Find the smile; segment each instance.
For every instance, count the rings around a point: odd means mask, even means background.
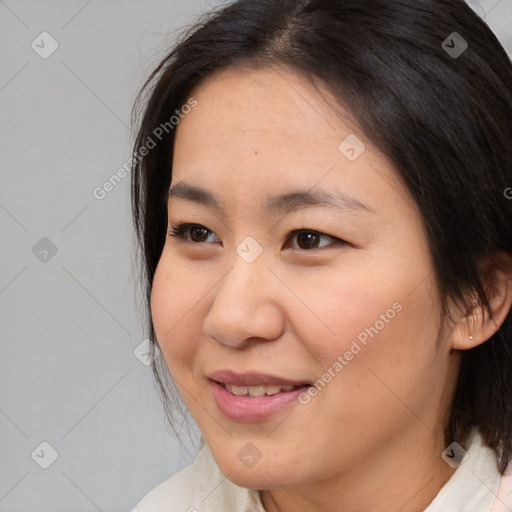
[[[223,383],[218,383],[224,386],[227,391],[237,396],[245,396],[252,397],[271,396],[283,392],[290,392],[302,386],[284,385],[266,385],[240,386]]]
[[[222,415],[233,422],[241,423],[262,422],[298,403],[298,398],[311,384],[302,381],[285,379],[270,375],[258,373],[251,373],[239,374],[226,370],[210,375],[209,380],[214,402]]]

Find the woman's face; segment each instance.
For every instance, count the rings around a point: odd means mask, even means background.
[[[204,436],[223,474],[240,486],[259,489],[319,482],[371,464],[386,471],[392,461],[414,461],[428,443],[444,450],[441,427],[457,364],[450,354],[450,329],[442,329],[437,350],[440,312],[428,246],[418,210],[389,161],[348,121],[349,115],[334,111],[311,84],[289,70],[238,68],[217,73],[193,93],[198,105],[180,121],[176,136],[170,201],[168,205],[169,231],[183,222],[193,224],[180,238],[168,236],[153,282],[152,313],[158,342],[181,395]]]

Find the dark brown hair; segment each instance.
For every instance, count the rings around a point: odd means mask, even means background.
[[[489,306],[479,265],[486,259],[501,252],[512,255],[512,200],[506,198],[505,190],[512,185],[512,65],[505,51],[487,25],[461,0],[238,0],[206,16],[188,32],[156,68],[145,85],[137,102],[143,112],[134,121],[140,126],[135,143],[132,176],[133,217],[143,259],[147,312],[153,278],[167,235],[167,194],[171,183],[174,130],[168,119],[179,114],[197,85],[216,71],[243,64],[288,66],[327,85],[358,122],[365,136],[390,158],[420,210],[425,226],[445,315],[449,298],[462,302],[472,290],[485,308]],[[464,352],[448,425],[445,430],[446,441],[464,442],[472,426],[478,426],[485,442],[498,453],[501,473],[512,458],[512,321],[510,311],[501,327],[486,343]],[[152,367],[170,419],[172,402],[163,363]],[[465,44],[469,45],[459,56],[448,49]],[[151,341],[156,342],[153,326],[148,318]],[[156,144],[145,154],[150,140]]]

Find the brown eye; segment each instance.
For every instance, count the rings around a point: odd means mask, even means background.
[[[213,242],[221,242],[220,240],[213,232],[201,225],[186,223],[182,223],[170,230],[169,235],[184,242],[201,243],[205,242],[209,243],[208,238],[213,235],[214,238]]]
[[[208,230],[204,228],[198,227],[193,227],[189,229],[190,237],[190,239],[195,242],[203,242],[207,239],[208,235]]]
[[[311,230],[303,229],[299,229],[290,233],[289,238],[291,241],[291,248],[295,249],[310,250],[319,249],[330,246],[347,244],[344,241],[335,237]]]
[[[298,246],[302,249],[308,249],[317,248],[319,243],[319,239],[320,239],[319,235],[313,232],[302,232],[297,235],[297,240]]]

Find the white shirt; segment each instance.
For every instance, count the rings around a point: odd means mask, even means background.
[[[242,488],[235,485],[224,477],[217,466],[206,442],[199,451],[191,465],[156,486],[143,498],[131,512],[265,512],[257,491]],[[474,430],[469,437],[466,457],[424,512],[512,512],[512,465],[509,466],[505,475],[501,476],[497,468],[497,460],[495,452],[482,444],[482,439],[478,431]]]

